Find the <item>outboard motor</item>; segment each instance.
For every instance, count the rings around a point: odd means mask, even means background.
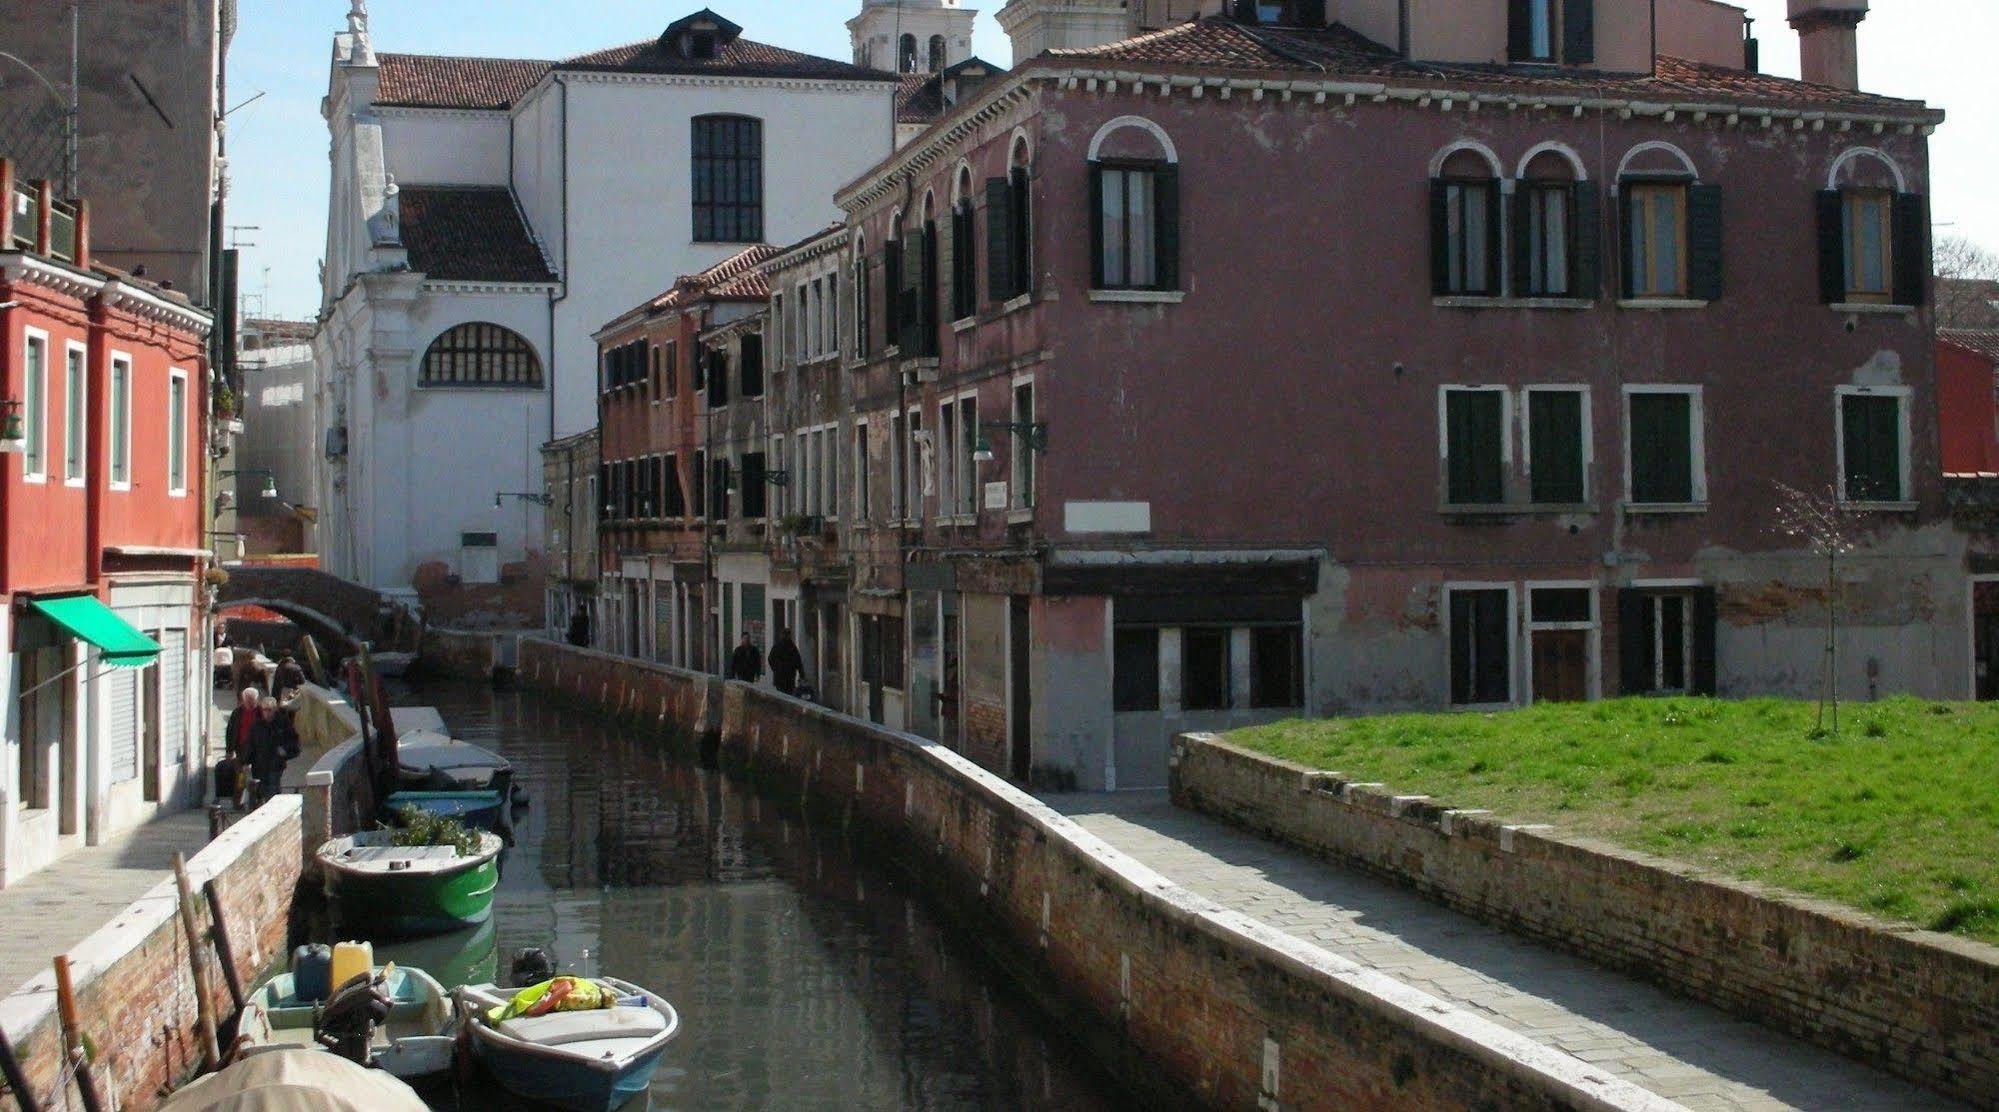
[[[524,988],[544,982],[554,977],[555,969],[549,954],[541,947],[528,947],[516,952],[510,968],[511,987]]]
[[[367,973],[351,978],[334,991],[326,1004],[316,1010],[314,1028],[315,1039],[334,1053],[359,1065],[368,1066],[374,1031],[387,1022],[393,1004],[385,985],[386,978]]]

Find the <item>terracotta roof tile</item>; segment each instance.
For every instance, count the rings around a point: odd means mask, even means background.
[[[653,39],[583,54],[555,63],[555,69],[617,71],[666,74],[711,74],[741,76],[811,78],[841,80],[896,81],[896,76],[737,37],[723,42],[711,59],[692,59]]]
[[[399,190],[400,232],[412,269],[439,280],[536,283],[554,281],[553,273],[529,232],[510,191],[506,187],[404,186]]]
[[[377,55],[379,83],[375,103],[386,106],[480,109],[505,109],[526,92],[550,69],[550,62],[524,59],[505,59],[384,53]]]
[[[1999,330],[1975,329],[1939,329],[1937,333],[1939,340],[1973,353],[1999,364]]]
[[[924,74],[900,75],[895,101],[897,122],[907,124],[927,124],[941,117],[945,110],[941,82],[936,75]]]
[[[1054,61],[1298,74],[1397,83],[1439,83],[1556,95],[1620,96],[1681,101],[1721,100],[1753,106],[1843,108],[1915,116],[1926,111],[1922,102],[1878,96],[1660,55],[1653,74],[1619,74],[1588,71],[1551,72],[1544,68],[1411,61],[1339,24],[1317,30],[1244,26],[1226,17],[1211,17],[1097,47],[1051,50],[1047,56]]]
[[[680,277],[672,287],[650,301],[645,307],[654,310],[664,310],[683,306],[706,296],[748,300],[764,300],[770,296],[769,286],[760,266],[779,253],[780,248],[765,243],[748,247],[697,274]]]

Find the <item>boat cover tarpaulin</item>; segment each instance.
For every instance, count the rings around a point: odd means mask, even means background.
[[[427,1106],[408,1085],[380,1070],[366,1069],[326,1051],[301,1049],[253,1055],[220,1072],[197,1080],[158,1106],[160,1112],[427,1112]]]

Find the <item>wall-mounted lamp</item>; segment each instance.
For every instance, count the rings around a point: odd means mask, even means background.
[[[279,493],[275,480],[274,473],[268,469],[255,468],[257,469],[227,470],[221,471],[220,475],[224,477],[232,477],[242,475],[263,475],[263,480],[258,492],[259,497],[266,499],[278,499]]]
[[[511,498],[531,503],[538,506],[546,507],[552,503],[552,497],[543,494],[527,492],[496,492],[494,499],[494,508],[501,508],[504,499]]]
[[[18,453],[25,450],[25,435],[22,400],[11,399],[0,399],[0,452],[9,453]]]
[[[1008,434],[1019,438],[1025,449],[1039,454],[1045,454],[1048,449],[1046,422],[983,422],[980,427],[1003,430]],[[981,463],[991,462],[994,458],[992,447],[982,434],[975,443],[972,457],[974,462]]]

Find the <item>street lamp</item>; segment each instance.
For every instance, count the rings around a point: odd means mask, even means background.
[[[254,468],[250,469],[220,471],[220,475],[224,477],[232,477],[242,475],[262,475],[263,479],[258,493],[261,498],[274,500],[278,498],[279,494],[274,474],[270,469]]]
[[[1026,449],[1038,454],[1046,454],[1048,447],[1046,422],[994,422],[982,422],[981,428],[1002,430],[1009,435],[1018,437]],[[989,442],[982,433],[975,442],[972,458],[975,463],[989,463],[996,457]]]

